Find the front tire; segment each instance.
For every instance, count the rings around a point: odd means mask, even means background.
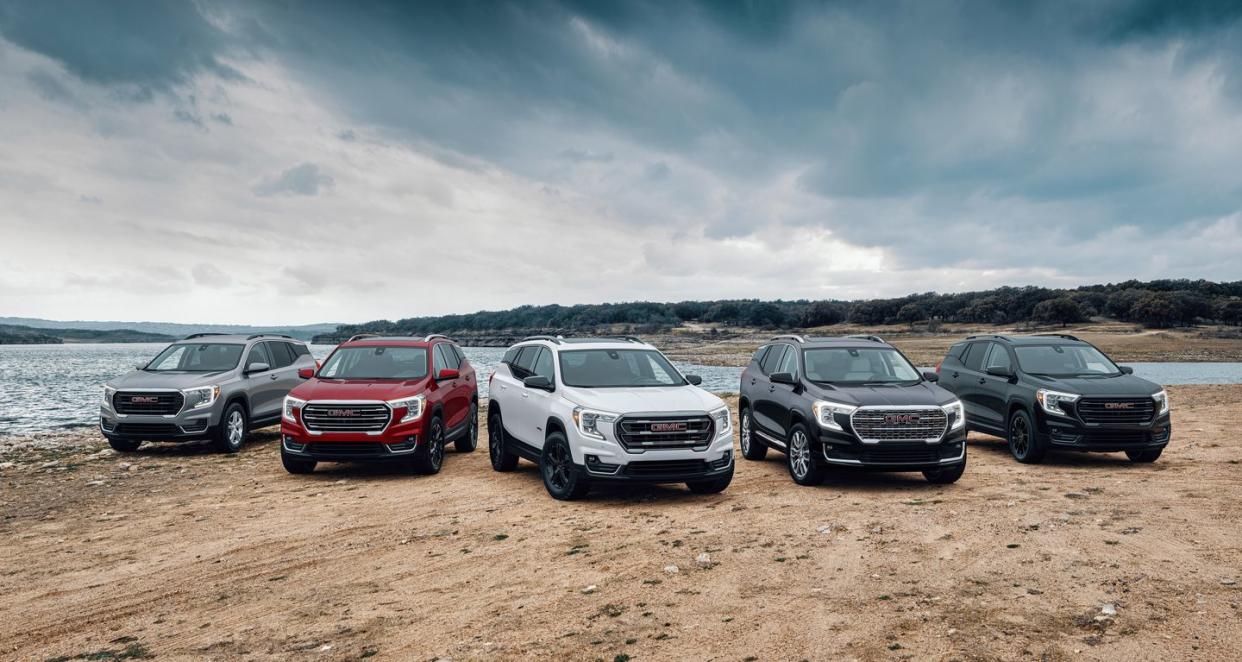
[[[739,441],[743,458],[749,460],[763,460],[767,453],[767,447],[754,438],[754,427],[749,407],[742,409],[739,413],[740,428],[739,433]]]
[[[1125,451],[1128,458],[1135,463],[1151,463],[1157,460],[1162,454],[1163,448],[1135,451],[1129,450]]]
[[[922,472],[925,478],[929,483],[936,484],[951,484],[957,482],[963,474],[966,468],[967,463],[965,455],[959,464],[938,467],[933,469],[929,469]]]
[[[312,474],[317,465],[317,460],[296,457],[288,454],[282,447],[281,452],[282,465],[288,473],[298,475]]]
[[[443,423],[438,415],[432,418],[428,430],[426,442],[416,451],[412,460],[412,467],[415,472],[422,474],[430,475],[438,473],[442,466],[445,448]]]
[[[519,457],[510,452],[507,447],[502,417],[500,411],[493,411],[489,417],[489,454],[492,467],[496,472],[505,472],[512,471],[517,465]]]
[[[127,453],[136,452],[143,442],[140,440],[136,440],[109,438],[108,443],[115,451]]]
[[[790,475],[797,484],[805,486],[813,486],[821,484],[824,478],[824,469],[816,460],[809,437],[804,427],[800,424],[795,424],[789,435],[787,457],[787,465]]]
[[[550,495],[557,500],[577,500],[587,495],[590,486],[589,481],[574,465],[571,452],[564,435],[558,432],[554,432],[547,436],[540,462],[540,471],[545,487]]]
[[[1028,464],[1038,464],[1043,460],[1048,451],[1047,445],[1041,441],[1030,416],[1026,411],[1021,409],[1014,412],[1009,421],[1007,438],[1010,452],[1017,461]]]
[[[699,494],[716,494],[721,492],[729,486],[733,478],[734,470],[731,464],[729,471],[725,475],[708,480],[687,482],[687,487],[692,493]]]
[[[477,447],[479,430],[478,419],[478,404],[472,402],[470,407],[468,429],[465,435],[455,441],[455,450],[460,453],[464,453],[473,452]]]
[[[223,452],[231,454],[236,453],[240,450],[249,431],[249,424],[245,409],[239,402],[234,402],[226,407],[220,423],[216,429],[214,437],[214,445]]]

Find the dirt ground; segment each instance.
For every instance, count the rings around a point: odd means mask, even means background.
[[[290,476],[279,467],[275,431],[265,430],[237,456],[215,455],[202,446],[153,446],[131,455],[115,456],[94,438],[78,449],[13,451],[0,466],[0,659],[439,659],[688,659],[739,660],[857,659],[1236,660],[1242,648],[1241,442],[1233,432],[1242,413],[1242,386],[1173,387],[1174,443],[1155,465],[1132,465],[1119,455],[1054,455],[1040,467],[1016,464],[998,439],[976,437],[966,475],[956,486],[929,486],[919,475],[838,473],[817,489],[793,485],[778,453],[761,462],[741,462],[733,485],[721,495],[695,496],[679,486],[595,490],[588,501],[562,504],[549,498],[530,463],[507,475],[491,471],[484,447],[472,454],[450,454],[441,474],[415,477],[359,465],[325,465],[312,476]]]

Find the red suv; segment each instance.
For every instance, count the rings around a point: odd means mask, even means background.
[[[419,473],[436,474],[443,463],[445,443],[453,441],[458,452],[473,452],[478,442],[478,392],[475,372],[458,345],[444,335],[431,335],[424,338],[384,337],[367,334],[354,336],[334,349],[318,370],[304,369],[298,373],[308,380],[292,390],[283,402],[281,457],[286,470],[294,474],[312,473],[318,461],[396,461]]]

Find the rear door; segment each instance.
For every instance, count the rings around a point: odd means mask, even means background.
[[[290,391],[301,383],[301,379],[297,375],[297,356],[293,347],[290,343],[283,341],[268,341],[264,343],[272,362],[272,372],[275,379],[271,380],[279,391],[279,399],[283,401],[283,397]]]
[[[454,429],[461,422],[463,415],[459,398],[455,395],[458,378],[440,380],[439,376],[442,370],[457,370],[457,359],[455,353],[446,350],[446,343],[434,343],[431,348],[433,380],[432,384],[433,398],[440,406],[446,431]]]
[[[270,368],[264,372],[245,373],[245,386],[249,399],[251,421],[272,418],[277,414],[285,393],[281,392],[278,382],[279,376],[273,367],[273,361],[263,342],[255,342],[247,353],[243,366],[246,370],[251,365],[257,363],[267,364]]]
[[[978,393],[977,398],[980,414],[988,425],[999,428],[1005,428],[1006,405],[1011,384],[1008,378],[987,374],[987,369],[991,367],[1003,367],[1013,370],[1013,361],[1008,347],[999,342],[991,342],[989,350],[984,359],[978,384]]]
[[[986,406],[983,402],[982,386],[985,381],[982,372],[982,364],[993,343],[989,341],[975,341],[969,345],[962,357],[962,365],[954,369],[956,384],[955,393],[965,408],[967,421],[985,425],[990,427],[991,419],[985,412]]]
[[[762,430],[782,441],[784,440],[781,406],[782,395],[777,394],[777,385],[770,382],[770,375],[778,371],[778,367],[782,364],[785,354],[794,350],[786,344],[773,344],[764,357],[752,388],[753,398],[754,422]]]

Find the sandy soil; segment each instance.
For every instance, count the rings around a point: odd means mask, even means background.
[[[896,345],[919,366],[933,366],[943,358],[949,346],[971,334],[1069,333],[1093,343],[1119,362],[1207,361],[1242,361],[1242,332],[1236,327],[1209,326],[1186,329],[1154,330],[1117,322],[1097,322],[1078,326],[1029,329],[1007,326],[947,326],[935,333],[929,333],[921,326],[898,325],[874,327],[858,327],[844,324],[800,331],[805,336],[836,336],[850,334],[875,334]],[[713,336],[706,325],[690,325],[664,334],[643,336],[664,350],[671,358],[707,365],[744,366],[759,345],[771,338],[775,332],[756,329],[727,328]]]
[[[720,496],[696,496],[677,486],[600,490],[584,503],[550,500],[529,463],[511,475],[491,472],[485,451],[451,456],[435,477],[407,476],[357,465],[327,465],[311,477],[287,476],[279,466],[274,432],[267,430],[237,456],[213,455],[200,446],[157,446],[121,458],[93,439],[78,449],[14,451],[0,468],[0,659],[155,657],[159,659],[627,659],[775,660],[780,659],[1235,659],[1242,648],[1242,563],[1240,450],[1234,423],[1242,414],[1242,386],[1174,387],[1175,442],[1158,463],[1142,466],[1118,456],[1055,455],[1043,466],[1018,465],[997,439],[977,438],[966,476],[955,486],[933,487],[911,474],[836,474],[821,488],[796,487],[776,453],[763,462],[742,462],[732,487]]]

